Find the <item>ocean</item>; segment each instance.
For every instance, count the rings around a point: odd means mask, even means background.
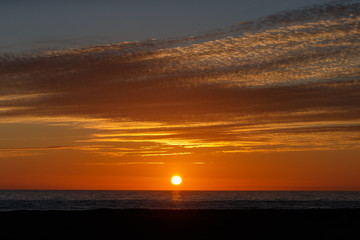
[[[177,209],[181,210],[192,209],[346,209],[360,208],[360,191],[351,191],[347,192],[341,191],[117,191],[85,190],[0,190],[0,211],[25,210],[82,210],[105,209]]]

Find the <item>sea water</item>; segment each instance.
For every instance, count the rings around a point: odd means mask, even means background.
[[[327,191],[118,191],[56,190],[0,190],[0,211],[19,210],[80,210],[103,209],[328,209],[351,208],[360,208],[360,192]]]

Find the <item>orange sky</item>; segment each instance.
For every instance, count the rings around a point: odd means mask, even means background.
[[[329,17],[323,8],[314,6],[312,10],[319,13],[315,16],[309,15],[306,9],[289,12],[294,18],[289,20],[286,12],[267,18],[238,24],[231,27],[201,35],[173,40],[154,40],[100,45],[50,51],[27,55],[4,55],[0,61],[0,189],[138,189],[155,190],[172,189],[195,190],[360,190],[360,89],[358,60],[360,52],[359,17],[351,4],[338,9]],[[171,186],[170,179],[175,174],[182,176],[184,182],[179,186]]]
[[[160,190],[169,189],[194,190],[359,190],[359,174],[360,164],[357,158],[360,154],[359,150],[304,151],[296,152],[278,152],[222,154],[194,154],[187,156],[148,157],[136,159],[126,159],[110,157],[100,157],[95,154],[73,150],[51,150],[38,155],[6,158],[2,158],[0,173],[0,188],[5,189],[130,189]],[[180,186],[172,186],[169,179],[177,173],[184,179]]]

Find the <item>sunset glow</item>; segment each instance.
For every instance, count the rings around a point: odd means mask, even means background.
[[[19,16],[9,1],[2,15],[10,18],[2,21],[8,30],[5,39],[0,41],[0,189],[100,189],[123,190],[165,190],[175,188],[169,181],[169,174],[180,173],[185,180],[180,187],[185,190],[360,190],[360,57],[360,2],[354,1],[336,3],[320,1],[306,6],[300,0],[284,6],[284,1],[276,1],[269,6],[272,12],[262,10],[246,1],[234,1],[228,6],[220,1],[206,7],[195,1],[179,1],[176,8],[169,5],[148,4],[143,1],[136,1],[138,5],[112,2],[108,5],[95,1],[86,8],[78,0],[67,8],[84,10],[82,18],[63,7],[41,4],[33,12],[26,8],[36,8],[25,3],[22,11],[32,15]],[[67,27],[55,29],[56,24],[68,22],[72,19]],[[171,180],[174,185],[182,183],[179,177]],[[45,23],[28,27],[31,21]],[[30,35],[21,38],[13,32]],[[247,6],[251,11],[247,16],[245,11]],[[192,20],[198,24],[185,24]],[[36,27],[37,31],[27,31]]]

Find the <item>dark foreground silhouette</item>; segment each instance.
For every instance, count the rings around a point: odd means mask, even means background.
[[[142,209],[120,210],[113,210],[99,210],[77,211],[16,211],[0,212],[0,239],[128,239],[247,239],[360,239],[360,209],[318,210],[146,210]]]

